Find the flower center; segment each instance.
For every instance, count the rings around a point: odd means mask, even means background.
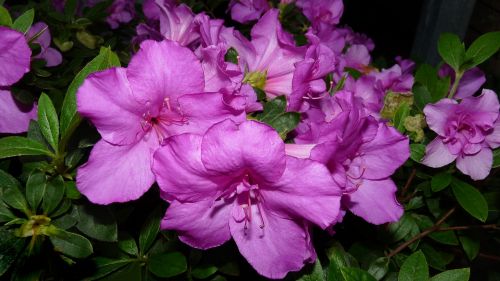
[[[248,72],[245,76],[242,83],[246,83],[250,85],[255,88],[257,88],[261,90],[263,90],[265,86],[267,77],[267,71],[262,72],[258,71],[253,71],[255,72]]]
[[[141,126],[145,132],[154,131],[157,137],[160,144],[162,143],[164,139],[170,136],[170,126],[181,126],[189,124],[188,119],[181,110],[180,106],[173,107],[168,97],[164,99],[164,100],[157,113],[153,115],[149,110],[143,114],[141,122]]]
[[[248,224],[253,220],[257,219],[260,228],[263,229],[265,226],[261,203],[262,203],[262,198],[257,184],[253,184],[250,180],[248,175],[245,175],[242,181],[235,186],[235,192],[233,193],[237,200],[238,208],[233,213],[233,218],[238,222],[244,221],[244,226],[245,232],[248,228]],[[252,214],[252,207],[257,208],[257,213],[258,217],[256,219]]]

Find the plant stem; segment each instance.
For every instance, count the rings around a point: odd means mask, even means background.
[[[500,230],[500,225],[496,224],[490,224],[486,225],[473,225],[461,226],[445,227],[441,227],[435,231],[456,231],[463,230],[476,229],[478,228],[483,229],[487,229]]]
[[[398,247],[387,255],[388,258],[390,258],[397,254],[416,241],[423,238],[432,233],[440,229],[441,223],[442,225],[445,221],[447,219],[455,212],[456,208],[455,207],[451,209],[446,213],[446,214],[442,216],[442,218],[437,221],[433,226],[427,229],[415,236]]]
[[[457,74],[456,75],[455,80],[449,93],[448,98],[453,98],[458,88],[459,83],[464,73],[460,71],[455,73]]]
[[[409,177],[401,192],[400,201],[403,202],[404,202],[410,198],[405,198],[407,197],[406,195],[411,184],[416,174],[417,170],[416,168],[413,168]]]

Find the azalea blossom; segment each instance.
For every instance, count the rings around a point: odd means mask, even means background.
[[[39,36],[32,42],[39,45],[41,50],[40,53],[33,57],[35,59],[42,59],[46,61],[46,66],[49,67],[56,66],[62,63],[62,56],[60,52],[54,48],[50,47],[51,40],[51,36],[50,31],[46,23],[42,22],[38,22],[33,24],[26,34],[26,37],[28,41],[32,38],[38,34]]]
[[[247,121],[239,124],[227,119],[213,126],[203,135],[189,134],[178,135],[167,139],[165,145],[155,153],[153,169],[164,195],[171,203],[161,224],[163,229],[178,230],[180,240],[195,248],[206,249],[218,246],[233,238],[240,252],[261,275],[271,278],[283,278],[290,271],[297,271],[303,267],[306,262],[313,262],[316,256],[310,240],[309,224],[312,223],[324,228],[334,223],[339,214],[340,191],[324,166],[311,160],[299,159],[285,155],[285,145],[275,130],[269,126],[255,121]]]
[[[322,24],[333,25],[338,24],[342,15],[343,11],[343,0],[297,0],[296,5],[301,8],[305,16],[311,21],[313,26],[316,26]]]
[[[135,16],[135,9],[134,5],[135,1],[133,0],[115,0],[108,9],[108,17],[105,19],[112,29],[116,29],[121,24],[130,22]]]
[[[229,8],[231,13],[231,18],[236,21],[241,23],[245,23],[250,21],[259,19],[262,14],[267,11],[270,7],[267,0],[232,0],[229,4]]]
[[[474,180],[480,180],[487,177],[491,169],[493,161],[492,149],[500,147],[500,126],[499,111],[500,107],[497,95],[493,91],[485,89],[479,97],[470,96],[462,99],[460,103],[452,99],[443,99],[434,104],[429,104],[424,108],[427,124],[438,135],[432,142],[427,145],[425,157],[421,160],[423,164],[435,168],[442,167],[456,161],[457,168],[463,173],[470,176]]]
[[[459,82],[456,92],[452,98],[459,99],[469,97],[475,94],[487,80],[483,71],[477,67],[475,67],[465,72]],[[449,65],[445,64],[438,70],[438,75],[442,78],[449,76],[451,78],[450,83],[453,84],[455,80],[455,72]]]
[[[213,124],[226,119],[245,120],[244,110],[239,110],[225,104],[222,93],[205,93],[203,72],[200,62],[190,50],[170,41],[144,41],[127,68],[114,68],[91,74],[79,89],[77,95],[78,110],[81,115],[89,119],[96,127],[103,138],[94,146],[87,163],[80,167],[77,174],[77,187],[90,201],[100,204],[108,204],[114,202],[123,202],[136,199],[149,189],[155,179],[150,167],[153,153],[163,142],[166,138],[183,133],[202,133]]]

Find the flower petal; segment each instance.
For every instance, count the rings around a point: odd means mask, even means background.
[[[461,79],[456,93],[454,98],[461,99],[474,95],[481,87],[486,81],[485,74],[477,67],[466,71]]]
[[[29,123],[31,119],[36,120],[37,118],[37,107],[33,105],[26,105],[16,101],[12,94],[8,91],[0,89],[0,133],[14,133],[12,134],[22,133],[28,131]]]
[[[206,249],[222,245],[231,238],[229,227],[230,212],[233,204],[229,204],[222,200],[216,201],[206,200],[194,203],[181,203],[177,201],[172,202],[166,212],[165,216],[161,222],[161,228],[175,230],[179,233],[179,239],[185,243],[195,248],[202,249]]]
[[[398,203],[395,195],[397,188],[391,179],[387,179],[383,180],[378,180],[374,181],[370,180],[364,180],[357,190],[353,193],[346,196],[343,202],[348,208],[352,212],[356,215],[361,217],[372,224],[380,224],[397,221],[403,215],[403,207]]]
[[[323,229],[335,223],[340,209],[340,198],[342,191],[333,180],[327,168],[318,162],[306,159],[300,159],[292,157],[287,157],[287,162],[285,171],[279,181],[270,185],[269,187],[261,187],[260,191],[263,198],[263,203],[266,209],[279,216],[296,220],[301,218],[314,223]]]
[[[484,179],[489,175],[493,162],[493,154],[491,149],[487,148],[483,148],[480,152],[474,155],[462,155],[457,158],[456,164],[458,169],[463,173],[470,176],[474,180],[480,180]]]
[[[143,136],[144,132],[141,126],[142,116],[144,110],[142,105],[133,94],[126,76],[126,69],[122,68],[113,68],[91,74],[84,82],[77,92],[77,104],[79,113],[84,117],[89,118],[96,127],[103,139],[113,144],[122,145],[126,145],[135,143]]]
[[[441,136],[446,136],[447,132],[446,131],[446,127],[448,123],[448,118],[454,116],[457,106],[458,108],[456,100],[447,99],[443,99],[438,102],[434,104],[429,104],[425,106],[424,111],[427,123],[430,128],[435,132]]]
[[[442,167],[449,164],[455,160],[457,156],[450,153],[447,146],[443,143],[440,137],[436,137],[433,141],[428,144],[426,148],[426,153],[424,157],[421,162],[423,164],[430,167],[437,168]]]
[[[252,218],[264,218],[264,227],[260,229],[258,221],[246,222],[247,227],[245,230],[245,221],[237,222],[232,218],[229,223],[232,236],[236,243],[240,252],[258,273],[268,278],[277,279],[284,278],[288,272],[300,270],[306,262],[312,261],[312,256],[309,237],[307,227],[299,224],[293,220],[285,219],[266,213],[260,214],[257,207],[252,206]],[[238,205],[234,208],[240,208]]]
[[[86,196],[92,202],[98,204],[108,204],[116,202],[125,202],[137,199],[145,193],[155,181],[151,168],[152,153],[158,144],[156,139],[152,137],[147,141],[140,141],[134,145],[116,146],[110,144],[101,139],[94,147],[91,152],[88,162],[79,168],[77,174],[77,186],[80,192]]]
[[[0,26],[0,79],[0,86],[8,86],[13,84],[20,80],[24,75],[25,73],[29,72],[30,67],[31,51],[25,39],[24,34],[6,27]]]
[[[269,126],[259,122],[253,121],[248,121],[238,124],[230,120],[226,120],[211,127],[206,133],[202,141],[201,151],[203,163],[207,169],[222,174],[226,174],[245,173],[250,172],[255,179],[261,180],[274,181],[280,178],[285,168],[285,147],[283,142],[276,131]]]
[[[500,118],[494,123],[491,133],[486,136],[486,141],[490,147],[490,148],[495,149],[499,147],[500,147]]]

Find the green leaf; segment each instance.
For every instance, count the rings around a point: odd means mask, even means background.
[[[410,157],[412,160],[418,163],[421,161],[425,154],[426,146],[422,144],[414,143],[412,144],[410,144],[410,148],[411,152]]]
[[[424,255],[421,251],[417,251],[408,257],[404,262],[401,267],[398,277],[398,281],[427,281],[429,277],[429,271],[426,259]]]
[[[459,245],[459,241],[458,241],[457,237],[453,231],[437,231],[439,232],[434,232],[429,234],[429,237],[438,242],[443,244],[457,246],[455,245]],[[434,226],[434,222],[427,216],[414,214],[413,216],[415,219],[421,231],[424,231]],[[447,225],[448,224],[444,224],[441,226],[446,227]]]
[[[413,93],[415,105],[421,112],[427,104],[432,102],[432,98],[430,93],[428,89],[424,86],[419,84],[413,87]]]
[[[493,162],[492,169],[495,168],[496,168],[500,167],[500,149],[497,149],[493,151]]]
[[[117,225],[116,221],[114,217],[106,206],[84,205],[75,206],[75,207],[73,216],[77,219],[78,223],[76,226],[78,230],[79,230],[86,235],[98,240],[108,242],[112,242],[117,241]]]
[[[301,276],[295,280],[299,281],[323,281],[325,280],[325,276],[321,264],[317,258],[316,263],[308,265],[300,272]]]
[[[278,132],[283,139],[287,137],[285,136],[296,127],[300,121],[300,114],[296,112],[286,112],[287,105],[285,96],[279,96],[265,104],[264,107],[263,113],[256,117],[258,120],[267,124],[271,126],[278,131]]]
[[[168,253],[164,253],[153,255],[149,257],[147,266],[150,271],[154,274],[159,277],[166,278],[175,276],[184,273],[187,269],[187,261],[183,254],[179,252],[170,252]]]
[[[136,280],[140,280],[142,279],[141,274],[142,276],[141,270],[142,272],[143,265],[138,262],[132,262],[125,266],[126,267],[121,268],[114,272],[106,276],[103,280],[109,281],[113,281]],[[148,280],[156,281],[154,279],[145,279]]]
[[[12,26],[12,28],[17,30],[23,33],[26,33],[30,28],[33,22],[34,16],[34,9],[29,9],[20,16],[15,20]]]
[[[459,239],[462,246],[467,256],[471,261],[475,259],[477,256],[479,252],[480,248],[480,239],[468,236],[459,236]]]
[[[0,5],[0,26],[5,26],[10,27],[12,24],[12,19],[7,9]]]
[[[433,176],[431,180],[431,187],[433,192],[437,192],[442,190],[449,186],[451,182],[452,178],[451,174],[448,172],[442,172]]]
[[[2,196],[6,189],[10,188],[15,187],[19,188],[20,184],[14,177],[4,171],[0,169],[0,199]]]
[[[17,259],[23,248],[24,248],[25,240],[17,237],[13,234],[13,232],[4,228],[0,228],[0,276],[4,275],[10,267]]]
[[[92,260],[96,267],[96,269],[92,276],[85,280],[90,280],[88,281],[100,279],[122,268],[131,263],[131,260],[127,259],[123,260],[120,259],[116,260],[108,258],[102,257],[97,257],[93,259]]]
[[[232,47],[230,47],[227,51],[225,55],[224,59],[226,62],[230,62],[237,65],[239,64],[238,61],[238,52]]]
[[[413,217],[411,217],[408,213],[404,213],[398,222],[391,223],[387,226],[387,230],[390,235],[390,236],[389,240],[392,242],[396,242],[401,240],[407,236],[412,230],[416,224],[416,223]]]
[[[156,239],[158,233],[160,229],[160,221],[162,217],[163,213],[163,208],[156,208],[149,216],[144,224],[141,229],[139,237],[139,245],[140,253],[142,254],[146,253],[153,244]]]
[[[65,194],[67,198],[77,200],[75,199],[79,199],[83,196],[81,194],[76,187],[76,185],[74,181],[65,181]]]
[[[44,213],[50,215],[54,211],[55,211],[64,196],[65,190],[63,177],[59,175],[47,181],[47,186],[44,198],[43,197],[42,208]]]
[[[101,48],[99,55],[97,56],[91,61],[78,73],[69,86],[64,99],[60,119],[60,126],[61,138],[68,139],[72,133],[80,123],[81,119],[76,110],[76,93],[78,89],[89,74],[115,66],[120,66],[119,60],[116,54],[109,48]]]
[[[32,155],[45,155],[51,157],[55,155],[42,144],[38,142],[24,137],[14,136],[9,137],[5,137],[0,139],[0,159],[5,158],[17,156]]]
[[[432,277],[429,281],[468,281],[469,279],[470,273],[470,269],[468,268],[461,268],[463,269],[458,269],[450,270],[443,272]]]
[[[20,190],[17,185],[13,185],[3,190],[3,194],[1,198],[5,203],[11,207],[22,211],[26,214],[30,213],[28,204],[24,196]]]
[[[38,120],[41,131],[43,135],[47,141],[56,152],[58,148],[59,138],[59,123],[57,114],[53,104],[49,97],[44,93],[42,93],[39,100],[38,107]]]
[[[465,55],[466,57],[466,65],[467,69],[472,68],[482,63],[496,53],[500,48],[500,30],[495,32],[491,32],[484,34],[475,40],[468,49]]]
[[[456,72],[460,72],[460,68],[464,61],[465,55],[465,48],[460,39],[457,35],[449,33],[443,33],[440,37],[438,43],[438,51],[440,55],[446,63],[452,67]]]
[[[31,174],[26,184],[26,198],[32,209],[35,214],[37,209],[43,198],[46,192],[47,182],[45,174],[41,172],[36,172]]]
[[[389,259],[386,257],[381,257],[372,262],[369,267],[367,271],[377,280],[381,280],[387,273],[389,269]]]
[[[423,242],[420,246],[421,251],[424,253],[430,267],[434,268],[441,271],[444,271],[447,264],[448,264],[454,259],[454,255],[446,252],[439,251],[433,248],[430,244],[424,243]]]
[[[488,214],[488,206],[486,201],[484,197],[477,189],[470,185],[454,177],[451,182],[453,193],[458,202],[462,207],[465,210],[474,217],[483,222],[485,222],[487,218]]]
[[[330,261],[327,272],[327,281],[345,281],[342,274],[341,269],[345,267],[353,267],[358,266],[357,261],[350,254],[345,251],[340,243],[336,242],[333,246],[327,249],[326,253]]]
[[[78,234],[65,231],[65,230],[55,228],[48,233],[51,241],[54,246],[54,250],[62,253],[68,256],[75,258],[84,258],[92,254],[93,250],[91,242],[86,238]]]
[[[343,277],[345,281],[376,281],[376,279],[367,272],[358,268],[346,267],[340,269]]]
[[[0,203],[0,223],[4,223],[16,219],[16,217],[9,209],[7,205],[5,205],[1,200]]]
[[[126,233],[120,233],[119,236],[118,247],[123,251],[128,254],[133,256],[137,256],[139,253],[136,241],[135,240],[130,234]]]
[[[208,264],[198,264],[192,269],[191,273],[194,278],[199,279],[203,279],[207,278],[216,273],[218,269],[217,268],[216,266]]]
[[[406,132],[405,131],[404,123],[405,119],[409,116],[410,111],[410,107],[408,103],[402,103],[398,108],[396,112],[395,113],[393,123],[395,128],[402,133]]]

